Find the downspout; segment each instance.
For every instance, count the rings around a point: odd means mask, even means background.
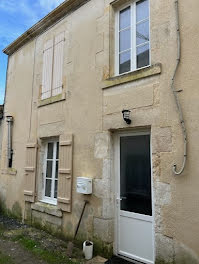
[[[176,0],[175,3],[176,16],[177,30],[177,42],[178,50],[176,67],[175,68],[171,83],[171,89],[173,93],[175,100],[179,116],[181,128],[182,130],[184,142],[184,152],[183,163],[181,168],[178,172],[177,170],[177,166],[175,163],[173,166],[173,171],[175,175],[181,175],[184,170],[186,164],[187,154],[187,134],[182,110],[179,99],[177,95],[177,93],[183,91],[181,90],[175,90],[174,85],[176,75],[181,59],[181,40],[180,36],[179,17],[179,9],[178,0]]]
[[[11,116],[6,116],[6,120],[8,124],[8,168],[11,168],[12,166],[12,158],[13,154],[12,143],[12,129],[13,117]]]

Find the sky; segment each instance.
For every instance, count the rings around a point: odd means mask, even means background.
[[[0,0],[0,104],[3,104],[4,98],[6,77],[7,59],[7,55],[3,54],[2,50],[33,25],[36,23],[65,0]]]

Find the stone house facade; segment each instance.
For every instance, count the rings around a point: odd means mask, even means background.
[[[144,263],[199,263],[199,197],[198,193],[199,177],[199,166],[196,158],[199,148],[198,137],[198,74],[197,67],[199,62],[198,49],[199,44],[198,19],[199,1],[191,0],[188,5],[186,0],[175,1],[153,0],[128,1],[124,0],[67,0],[7,47],[4,52],[9,55],[4,116],[8,120],[3,122],[0,182],[0,198],[2,206],[24,220],[68,237],[73,237],[85,200],[89,201],[78,234],[78,240],[92,239],[98,248],[105,249],[127,259],[140,261]],[[92,180],[92,190],[85,194],[87,185],[82,185],[82,176],[84,182]],[[176,175],[174,171],[179,172],[183,163],[185,167],[180,175]]]
[[[2,130],[3,124],[2,126],[3,120],[2,122],[3,118],[3,109],[4,109],[3,105],[0,105],[0,159],[1,157],[1,151],[2,137]]]

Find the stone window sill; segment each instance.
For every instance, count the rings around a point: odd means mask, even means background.
[[[37,202],[31,205],[31,209],[37,211],[48,214],[54,216],[61,218],[62,216],[62,212],[61,210],[56,207],[58,206],[48,204],[41,202]]]
[[[51,97],[43,100],[40,99],[38,103],[38,107],[40,107],[54,103],[65,100],[66,98],[66,96],[65,91],[64,93],[54,96]]]
[[[9,168],[5,169],[2,169],[1,172],[2,174],[7,175],[13,175],[13,176],[17,175],[17,170],[13,168]]]
[[[161,73],[161,65],[162,64],[158,63],[147,67],[128,73],[113,77],[110,78],[105,80],[102,85],[102,89],[106,89],[115,86],[130,82],[134,81],[148,77],[150,77]]]

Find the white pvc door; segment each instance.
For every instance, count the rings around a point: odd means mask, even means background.
[[[117,225],[116,229],[117,245],[117,254],[129,258],[146,263],[154,263],[153,240],[153,225],[152,208],[151,175],[150,133],[141,133],[139,134],[121,134],[116,136],[116,160],[115,160],[117,180]]]

